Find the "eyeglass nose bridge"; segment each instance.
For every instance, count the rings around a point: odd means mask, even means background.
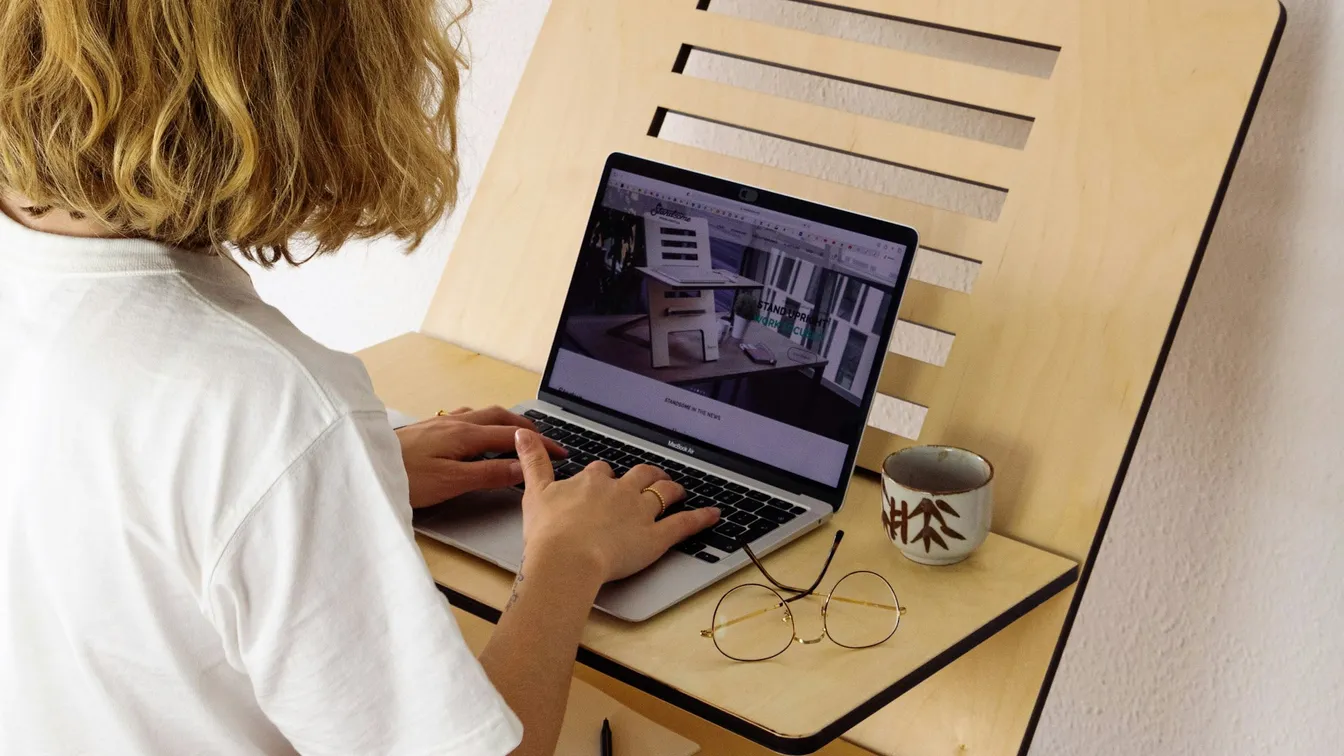
[[[811,639],[802,638],[794,634],[793,642],[802,645],[810,645],[817,644],[826,639],[827,635],[825,631],[823,630],[822,634],[815,638]]]

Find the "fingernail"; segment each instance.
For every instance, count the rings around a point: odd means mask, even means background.
[[[525,429],[520,429],[515,432],[515,444],[520,448],[527,448],[532,442],[530,435]]]
[[[510,463],[509,468],[510,476],[515,479],[522,479],[523,473],[521,462],[515,460]]]

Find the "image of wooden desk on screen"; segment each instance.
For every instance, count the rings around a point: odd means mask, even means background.
[[[742,338],[726,337],[722,343],[716,344],[717,359],[710,361],[703,360],[700,335],[696,332],[674,331],[665,337],[664,345],[670,360],[668,367],[652,368],[648,361],[651,317],[603,316],[575,316],[568,321],[567,335],[587,356],[674,385],[708,384],[711,397],[731,402],[738,398],[745,379],[795,370],[805,377],[810,388],[804,399],[810,404],[818,399],[818,391],[828,361],[816,353],[798,346],[787,338],[757,322],[750,322]],[[752,360],[742,348],[743,343],[764,346],[775,359],[774,364]]]
[[[647,264],[635,269],[645,277],[647,314],[618,324],[608,332],[618,337],[625,336],[632,328],[643,325],[647,332],[645,337],[634,342],[648,349],[648,362],[654,368],[672,367],[669,339],[673,334],[693,334],[699,338],[699,362],[709,363],[719,360],[720,321],[715,302],[715,291],[761,290],[761,283],[723,268],[714,268],[708,220],[704,217],[691,217],[679,211],[659,208],[657,212],[644,217],[644,234]]]
[[[673,385],[831,437],[840,437],[858,418],[858,393],[882,354],[879,324],[892,302],[882,288],[849,263],[841,246],[784,226],[736,216],[681,197],[663,196],[652,190],[621,186],[609,189],[587,232],[566,311],[561,348],[664,384]]]

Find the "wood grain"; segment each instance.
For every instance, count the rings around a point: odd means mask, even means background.
[[[583,644],[591,651],[731,714],[789,738],[812,735],[911,674],[1077,566],[1071,561],[993,534],[969,560],[951,567],[929,568],[906,560],[889,542],[881,525],[879,484],[873,475],[857,474],[846,503],[830,524],[765,558],[772,574],[797,581],[815,573],[826,557],[837,528],[847,533],[823,588],[828,590],[841,575],[862,568],[879,572],[893,584],[907,612],[895,637],[882,646],[855,652],[830,643],[795,647],[770,662],[747,664],[727,660],[698,631],[709,627],[717,599],[732,586],[762,580],[753,569],[744,569],[645,623],[631,624],[594,612],[583,635]],[[406,335],[361,353],[379,395],[393,408],[416,415],[429,415],[443,407],[509,405],[532,397],[536,375],[422,335]],[[513,579],[509,573],[435,541],[418,539],[434,579],[475,600],[498,609],[506,603]],[[799,635],[815,638],[821,631],[820,600],[808,599],[795,607]]]
[[[1265,0],[838,0],[837,6],[1061,49],[1048,80],[695,10],[690,0],[555,0],[423,328],[429,333],[535,371],[544,364],[604,158],[622,151],[915,226],[927,246],[982,262],[971,294],[912,284],[901,317],[956,334],[945,365],[935,368],[889,354],[880,390],[929,408],[918,442],[955,444],[980,451],[997,465],[995,532],[1082,561],[1095,535],[1278,20],[1279,4]],[[881,753],[954,753],[964,745],[993,756],[1016,753],[1065,614],[1065,599],[1055,599],[858,727],[852,737]],[[647,134],[660,107],[1007,188],[1002,213],[992,222],[659,139]],[[1023,150],[1001,148],[671,73],[683,44],[1035,119]],[[870,469],[909,440],[870,428],[858,462]],[[523,372],[517,386],[536,383]]]

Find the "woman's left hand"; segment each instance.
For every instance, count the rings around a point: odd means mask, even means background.
[[[462,408],[397,430],[410,487],[410,503],[413,508],[430,506],[471,491],[510,487],[523,481],[522,469],[517,459],[480,460],[481,456],[489,452],[505,453],[514,452],[514,435],[519,428],[536,431],[531,420],[498,407],[480,410]],[[552,457],[564,457],[567,453],[562,447],[547,438],[545,447]]]

